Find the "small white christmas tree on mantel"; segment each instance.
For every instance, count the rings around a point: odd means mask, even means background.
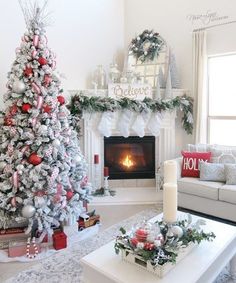
[[[63,96],[63,91],[60,86],[60,80],[55,70],[56,64],[54,53],[47,46],[47,38],[45,34],[46,18],[45,13],[45,4],[41,9],[35,4],[30,6],[21,4],[27,27],[27,32],[23,35],[20,47],[16,49],[16,58],[8,75],[7,92],[4,97],[6,108],[0,130],[0,228],[6,228],[11,226],[12,222],[20,222],[26,220],[28,224],[28,233],[35,225],[39,231],[50,233],[53,225],[58,226],[63,221],[72,216],[78,217],[84,210],[83,203],[87,201],[90,187],[87,183],[86,164],[81,152],[76,132],[72,129],[69,112],[65,104],[65,100]]]

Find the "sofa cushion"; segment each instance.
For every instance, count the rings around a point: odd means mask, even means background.
[[[207,152],[211,151],[212,147],[214,147],[214,145],[206,144],[187,144],[187,151],[194,152]]]
[[[226,183],[228,185],[236,185],[236,164],[226,164],[224,165],[225,169]]]
[[[205,162],[200,161],[199,164],[200,176],[200,180],[203,181],[214,181],[225,182],[226,180],[225,173],[224,164],[215,163],[211,163]],[[236,167],[235,168],[236,170]]]
[[[199,177],[199,170],[198,165],[199,161],[209,161],[211,156],[211,152],[190,152],[182,151],[183,160],[182,163],[182,171],[181,176],[184,177]]]
[[[219,194],[219,188],[221,188],[222,187],[224,183],[220,182],[202,181],[198,178],[185,177],[178,180],[178,191],[184,193],[194,195],[201,197],[204,197],[209,199],[218,200]]]
[[[219,190],[219,200],[222,201],[228,202],[234,204],[236,204],[236,185],[223,185]]]
[[[211,158],[211,162],[216,163],[221,163],[225,164],[229,163],[234,164],[236,163],[236,150],[233,148],[227,147],[229,148],[224,147],[226,148],[221,147],[223,148],[212,148],[211,150],[212,154]]]

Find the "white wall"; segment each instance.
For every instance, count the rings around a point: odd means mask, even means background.
[[[122,68],[124,45],[126,49],[128,44],[133,37],[147,28],[156,30],[163,36],[172,48],[175,54],[182,84],[182,88],[191,89],[192,85],[192,24],[185,18],[189,14],[200,14],[209,11],[215,11],[220,15],[227,15],[232,20],[236,20],[236,0],[230,0],[225,1],[219,0],[164,0],[69,0],[49,0],[49,11],[52,11],[52,24],[48,29],[49,46],[57,53],[58,70],[66,75],[67,79],[63,82],[66,89],[82,89],[87,87],[92,72],[98,64],[103,64],[107,69],[115,54]],[[0,0],[0,36],[1,40],[0,55],[0,108],[2,108],[2,98],[7,80],[6,76],[15,57],[15,48],[20,45],[21,37],[25,30],[24,20],[17,0]],[[209,54],[213,54],[236,51],[236,24],[222,26],[208,31],[208,46]],[[177,152],[188,142],[192,141],[191,137],[186,135],[179,122],[176,136]]]
[[[229,20],[236,20],[236,0],[230,0],[225,1],[219,0],[164,0],[125,0],[125,46],[127,47],[132,38],[141,32],[145,29],[153,29],[161,34],[174,51],[181,81],[182,88],[192,90],[192,33],[193,27],[191,22],[187,20],[187,15],[192,14],[204,14],[208,11],[217,12],[219,16],[229,16]],[[208,54],[214,54],[236,51],[236,23],[219,27],[208,30]],[[176,145],[176,150],[177,154],[185,144],[192,141],[192,137],[185,134],[179,122],[177,126]]]
[[[57,67],[58,71],[65,74],[67,79],[63,81],[64,87],[68,89],[83,89],[87,87],[90,76],[98,64],[102,64],[107,68],[115,56],[122,65],[123,62],[122,55],[124,44],[124,0],[49,0],[48,10],[51,11],[52,24],[47,29],[47,35],[49,42],[49,46],[57,55]],[[15,58],[15,49],[20,45],[21,37],[26,29],[22,13],[17,0],[0,0],[0,9],[1,13],[0,22],[0,36],[1,40],[0,55],[0,106],[2,109],[2,95],[5,91],[5,87],[7,80],[7,75]]]

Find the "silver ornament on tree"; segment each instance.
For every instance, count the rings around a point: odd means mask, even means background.
[[[46,204],[46,202],[45,198],[40,196],[36,196],[35,199],[35,205],[37,208],[41,208],[42,207]]]
[[[76,163],[80,163],[81,161],[82,160],[80,155],[76,155],[78,156],[75,156],[74,160]]]
[[[20,94],[25,92],[24,91],[26,90],[26,87],[23,81],[17,80],[13,83],[12,88],[13,92]]]
[[[3,161],[1,161],[0,164],[0,170],[2,170],[6,167],[7,163]]]
[[[23,217],[25,218],[29,218],[33,217],[36,211],[35,207],[33,205],[27,204],[29,205],[26,205],[23,207],[21,212]]]
[[[60,145],[60,140],[59,139],[55,139],[52,143],[54,147],[59,147]]]

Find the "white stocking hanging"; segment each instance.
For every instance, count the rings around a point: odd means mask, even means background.
[[[143,112],[139,114],[137,114],[137,116],[132,126],[132,130],[140,137],[144,137],[145,133],[145,128],[148,120],[150,116],[150,112]]]
[[[120,116],[117,122],[117,128],[123,137],[128,137],[130,134],[130,124],[133,116],[133,112],[129,110],[125,109],[127,110],[122,111]]]
[[[150,131],[152,135],[157,137],[158,136],[160,135],[161,124],[162,122],[162,117],[161,113],[154,113],[152,114],[147,126],[148,130]]]
[[[114,113],[109,111],[103,113],[100,121],[98,126],[98,130],[102,135],[106,137],[110,137],[112,133],[112,124],[114,116]]]

